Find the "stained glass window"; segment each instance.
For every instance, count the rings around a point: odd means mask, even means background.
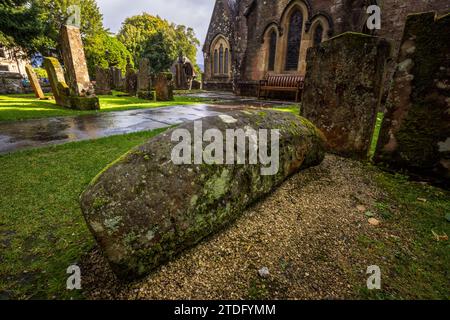
[[[229,50],[227,47],[225,50],[224,67],[224,73],[227,74],[228,74],[229,70],[229,65],[228,67],[229,61]]]
[[[277,44],[277,35],[275,31],[273,29],[270,35],[269,52],[269,59],[268,70],[270,71],[274,71],[275,67],[276,50]]]
[[[302,36],[303,22],[303,18],[302,14],[299,10],[295,10],[292,14],[289,23],[288,40],[286,58],[286,70],[290,71],[298,69],[299,56],[300,52],[300,48]]]
[[[218,52],[216,49],[214,52],[213,64],[214,62],[214,74],[217,74],[218,72],[218,67],[219,61],[218,56]]]
[[[225,73],[223,71],[224,63],[223,65],[224,55],[224,49],[222,44],[219,49],[219,73],[221,74]]]

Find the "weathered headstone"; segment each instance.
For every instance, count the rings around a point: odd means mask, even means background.
[[[64,107],[70,108],[70,99],[69,101],[70,92],[69,88],[65,81],[64,72],[59,62],[56,58],[46,57],[43,64],[46,70],[54,98],[57,104]]]
[[[28,79],[35,94],[36,98],[43,99],[45,99],[46,98],[43,92],[36,74],[33,69],[31,65],[26,65],[25,68],[28,78]]]
[[[191,89],[194,90],[201,90],[202,88],[202,83],[200,81],[196,80],[192,80],[192,82]]]
[[[105,69],[97,66],[96,71],[96,79],[95,90],[96,94],[103,95],[110,95],[112,94],[111,87],[111,81],[112,83],[111,74],[111,70],[109,69]]]
[[[397,170],[405,169],[414,175],[431,178],[435,182],[450,187],[450,45],[448,38],[450,31],[450,14],[436,19],[434,12],[408,15],[397,63],[397,67],[384,121],[381,129],[376,153],[373,160]]]
[[[67,81],[72,94],[82,97],[83,96],[87,96],[93,93],[93,89],[90,80],[89,75],[79,28],[73,26],[63,25],[60,33],[61,37],[62,53],[64,64],[67,74]]]
[[[246,154],[257,149],[259,129],[279,129],[279,143],[272,139],[273,132],[268,133],[269,152],[279,146],[279,170],[272,175],[262,175],[261,170],[270,166],[261,164],[249,164],[247,158],[246,165],[232,164],[226,165],[216,164],[175,164],[171,161],[174,148],[179,143],[172,140],[173,129],[152,139],[129,152],[97,176],[81,197],[81,208],[88,225],[117,275],[123,278],[131,278],[143,276],[161,264],[173,258],[179,253],[217,231],[237,218],[245,208],[272,191],[289,176],[303,169],[320,164],[324,157],[324,135],[308,121],[292,114],[273,111],[241,111],[202,119],[202,129],[198,129],[192,121],[176,128],[192,138],[198,135],[202,138],[207,129],[214,129],[223,135],[223,148],[227,145],[226,130],[254,129],[253,142],[242,149]],[[200,141],[200,148],[206,150],[210,143]]]
[[[65,25],[61,28],[60,33],[62,52],[70,94],[70,108],[80,110],[96,110],[100,108],[99,99],[95,96],[94,89],[89,77],[80,31],[79,27]]]
[[[192,82],[196,76],[194,67],[190,60],[186,57],[181,54],[178,58],[173,64],[171,68],[171,71],[173,75],[174,81],[174,85],[175,89],[188,90],[192,89]]]
[[[125,89],[127,93],[133,96],[135,96],[137,92],[137,83],[138,79],[136,71],[132,68],[131,68],[127,70],[127,71],[125,79]]]
[[[173,93],[173,87],[172,74],[170,73],[159,73],[156,77],[155,85],[156,97],[156,101],[172,101],[174,100]]]
[[[138,77],[137,82],[137,96],[142,99],[153,100],[154,96],[151,90],[151,80],[149,60],[150,59],[144,58],[140,61],[139,65],[139,69],[137,77]]]
[[[64,107],[79,110],[96,110],[100,108],[99,101],[97,97],[81,97],[71,94],[69,86],[66,84],[63,70],[59,62],[56,58],[48,57],[44,57],[44,66],[46,70],[52,90],[53,95],[57,104]]]
[[[124,81],[122,75],[122,70],[119,68],[115,67],[111,67],[110,69],[111,75],[111,88],[114,90],[120,90],[118,91],[124,90],[124,84],[123,86]]]
[[[388,42],[379,38],[357,33],[345,33],[308,50],[305,83],[302,101],[301,115],[312,121],[327,137],[329,149],[333,153],[354,158],[366,158],[369,150],[381,100],[384,77],[385,63],[390,53],[390,46]]]

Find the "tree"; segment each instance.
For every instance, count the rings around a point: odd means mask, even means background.
[[[44,24],[41,18],[42,9],[37,1],[21,0],[0,0],[0,43],[4,46],[11,48],[20,47],[27,51],[32,51],[36,49],[36,40],[44,36]]]
[[[125,71],[127,64],[127,57],[132,64],[132,57],[130,53],[122,43],[115,37],[110,35],[106,32],[102,32],[94,36],[88,37],[85,41],[85,53],[89,72],[91,76],[95,76],[95,71],[97,66],[104,68],[111,66],[115,66]]]
[[[160,16],[153,16],[147,13],[127,18],[123,23],[118,35],[118,39],[124,44],[133,56],[135,64],[138,64],[139,60],[144,57],[149,58],[153,72],[167,71],[178,56],[180,51],[191,60],[191,62],[196,66],[196,60],[197,48],[200,44],[192,28],[187,28],[182,25],[176,25],[158,17]]]
[[[150,36],[144,46],[143,52],[141,53],[141,57],[145,57],[149,59],[151,71],[154,73],[158,73],[167,70],[172,64],[176,56],[177,48],[174,40],[175,34],[170,30],[160,30]]]
[[[67,21],[69,17],[68,8],[72,5],[78,5],[80,8],[80,30],[83,41],[97,36],[105,31],[103,24],[103,17],[95,0],[40,0],[43,13],[42,12],[41,19],[46,22],[47,27],[45,31],[46,39],[42,39],[39,51],[45,55],[49,55],[49,53],[58,49],[59,49],[59,33],[61,28]]]

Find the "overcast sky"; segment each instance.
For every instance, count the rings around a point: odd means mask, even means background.
[[[118,32],[123,21],[128,17],[146,12],[153,15],[157,15],[173,23],[185,25],[194,29],[198,38],[203,45],[209,24],[215,1],[213,0],[96,0],[104,17],[104,23],[105,27],[110,29],[111,32],[116,33]],[[198,55],[198,63],[203,63],[203,58],[201,48],[199,48]]]

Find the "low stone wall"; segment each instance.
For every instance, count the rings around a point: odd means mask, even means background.
[[[25,88],[23,84],[23,79],[22,75],[18,73],[8,72],[0,72],[0,94],[18,94],[23,93],[25,92]]]
[[[203,84],[203,90],[216,91],[233,91],[233,86],[231,82],[229,83],[220,82],[210,81],[204,81]]]

